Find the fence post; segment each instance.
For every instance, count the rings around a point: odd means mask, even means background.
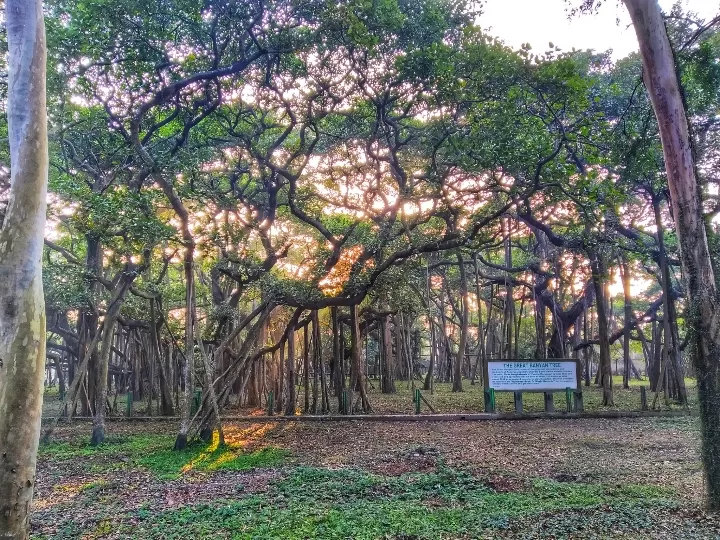
[[[523,413],[523,399],[522,392],[520,391],[515,391],[514,394],[514,401],[515,411],[518,415]]]
[[[127,395],[126,412],[126,416],[128,417],[132,417],[133,413],[133,393],[132,391],[128,391]]]
[[[641,410],[645,411],[648,410],[647,400],[647,396],[646,387],[641,385],[640,390],[641,406]]]
[[[485,412],[490,413],[496,413],[495,393],[494,388],[484,388],[485,406]]]
[[[415,404],[415,414],[419,415],[420,413],[421,404],[420,391],[419,389],[415,389],[415,398],[414,396]]]
[[[274,414],[274,393],[275,392],[271,391],[268,393],[267,402],[267,415],[269,416],[273,416]]]
[[[544,392],[544,402],[545,412],[549,413],[553,413],[555,411],[554,406],[554,399],[553,392]]]
[[[567,412],[573,412],[573,391],[570,387],[566,387],[566,406]]]
[[[574,403],[575,407],[574,408],[576,412],[583,412],[584,410],[583,394],[582,390],[576,390],[574,393]]]

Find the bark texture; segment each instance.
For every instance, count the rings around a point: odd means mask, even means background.
[[[717,292],[702,209],[702,197],[695,172],[686,114],[675,67],[674,59],[659,5],[657,0],[624,0],[629,12],[638,38],[643,65],[644,80],[658,123],[663,150],[673,213],[681,252],[681,262],[688,298],[691,354],[697,375],[702,437],[702,450],[709,506],[716,510],[720,509],[720,357],[720,330]]]
[[[29,533],[29,513],[35,480],[37,448],[40,433],[45,359],[45,313],[41,274],[41,263],[45,222],[48,157],[45,85],[46,49],[42,4],[39,0],[7,0],[6,5],[6,23],[9,53],[8,102],[7,107],[11,161],[10,199],[0,236],[0,539],[25,539]]]

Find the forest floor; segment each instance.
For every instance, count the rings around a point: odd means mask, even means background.
[[[482,384],[471,385],[469,380],[463,380],[463,391],[459,393],[452,392],[452,385],[448,383],[436,383],[432,391],[422,391],[422,395],[438,413],[479,413],[484,411],[484,398]],[[646,386],[648,405],[652,406],[654,394],[649,391],[649,384],[647,380],[631,379],[629,389],[622,389],[622,376],[614,376],[614,404],[610,406],[602,406],[602,390],[594,385],[582,388],[583,392],[584,407],[586,411],[637,411],[641,409],[641,387]],[[414,414],[414,388],[422,388],[422,381],[415,381],[414,387],[406,381],[396,381],[396,394],[381,394],[379,380],[368,378],[368,389],[369,397],[374,414]],[[62,402],[58,397],[57,387],[47,389],[43,409],[44,417],[54,417],[60,413]],[[525,393],[523,397],[525,412],[542,412],[545,406],[542,393]],[[497,412],[514,412],[513,396],[512,392],[497,392],[496,397]],[[113,408],[115,416],[126,416],[127,395],[122,394],[108,399]],[[688,378],[686,384],[689,410],[694,412],[697,408],[696,380]],[[656,410],[687,410],[670,399],[666,402],[661,392],[656,401]],[[148,416],[147,398],[134,401],[133,411],[135,416]],[[232,415],[253,415],[262,414],[261,410],[239,407],[235,407],[226,412]],[[554,392],[555,410],[560,411],[565,410],[566,392]],[[302,408],[304,400],[304,388],[298,387],[298,408]],[[159,415],[158,400],[154,398],[151,412],[155,416]],[[338,407],[337,398],[331,398],[332,413],[337,414]],[[421,408],[422,414],[431,412],[424,402]]]
[[[175,422],[115,422],[108,424],[108,442],[97,448],[89,447],[90,423],[82,422],[57,428],[53,442],[41,446],[32,524],[33,538],[283,538],[392,538],[396,539],[485,538],[720,538],[720,517],[702,511],[703,480],[699,458],[699,425],[695,417],[666,418],[530,420],[522,422],[366,422],[355,420],[327,423],[276,422],[226,425],[227,447],[197,443],[184,452],[171,451]]]

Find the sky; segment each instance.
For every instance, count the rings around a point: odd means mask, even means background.
[[[524,43],[529,42],[537,54],[547,51],[549,42],[565,51],[590,48],[599,51],[613,49],[613,59],[619,59],[638,49],[634,30],[629,26],[630,20],[625,7],[619,0],[605,0],[598,13],[594,15],[580,15],[568,20],[567,6],[580,4],[580,0],[484,0],[483,13],[479,20],[480,27],[490,30],[490,34],[501,39],[514,48],[518,48]],[[685,10],[695,11],[702,18],[709,19],[720,11],[720,0],[682,0]],[[676,0],[660,0],[660,6],[668,12]]]

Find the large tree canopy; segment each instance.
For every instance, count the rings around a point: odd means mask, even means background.
[[[687,402],[685,379],[699,369],[688,360],[698,316],[693,279],[711,279],[688,263],[688,237],[667,150],[667,125],[658,111],[647,71],[647,50],[616,61],[603,51],[514,50],[485,32],[474,3],[455,0],[410,0],[94,1],[51,0],[45,5],[48,35],[49,205],[42,262],[46,321],[47,367],[61,385],[62,417],[92,416],[92,444],[104,442],[107,415],[118,412],[117,397],[128,393],[146,415],[180,416],[175,448],[182,449],[193,435],[210,436],[226,408],[240,406],[294,414],[304,389],[304,412],[370,412],[366,375],[380,376],[382,392],[395,392],[395,379],[453,382],[454,392],[483,379],[488,358],[577,358],[583,363],[585,383],[601,386],[603,406],[613,406],[612,361],[621,359],[625,387],[644,363],[655,400]],[[717,257],[720,32],[676,7],[664,21],[675,56],[670,58],[694,158],[696,236],[707,233],[707,270]],[[10,133],[10,146],[0,150],[7,166],[0,182],[1,234],[13,230],[18,153],[13,147],[13,88],[1,130]],[[8,32],[12,76],[12,34]]]

